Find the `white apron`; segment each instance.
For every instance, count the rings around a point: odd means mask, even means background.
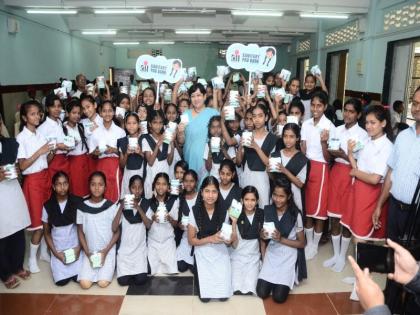
[[[142,273],[147,273],[147,257],[146,234],[146,229],[144,223],[138,223],[130,224],[125,218],[123,214],[121,217],[122,230],[120,247],[119,247],[117,255],[117,277],[129,275],[136,275]]]

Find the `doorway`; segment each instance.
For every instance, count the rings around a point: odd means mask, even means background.
[[[411,102],[414,92],[420,85],[420,38],[397,41],[388,43],[385,73],[384,78],[383,93],[384,103],[389,104],[391,113],[393,115],[393,110],[392,105],[394,101],[399,100],[403,101],[404,105],[404,110],[401,121],[411,125],[415,123],[415,122],[411,114]]]
[[[342,51],[331,52],[327,54],[326,71],[326,77],[325,79],[327,87],[329,91],[329,100],[331,104],[335,99],[339,99],[344,103],[347,70],[348,50],[340,50]]]

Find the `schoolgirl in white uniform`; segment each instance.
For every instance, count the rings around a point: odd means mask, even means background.
[[[21,105],[20,111],[21,127],[21,132],[17,135],[16,139],[19,144],[17,159],[23,176],[23,192],[28,206],[31,219],[31,224],[28,230],[33,231],[30,247],[30,251],[28,263],[30,273],[36,273],[40,271],[37,262],[37,253],[42,236],[42,222],[41,220],[43,204],[49,199],[50,190],[48,168],[48,164],[54,156],[54,152],[45,139],[36,129],[40,122],[42,109],[40,104],[36,100],[31,100]]]
[[[237,153],[236,161],[239,166],[245,160],[242,176],[242,186],[254,185],[259,192],[259,205],[261,208],[269,204],[270,190],[269,178],[265,168],[268,166],[269,155],[274,151],[277,140],[275,135],[267,131],[265,125],[269,118],[267,109],[263,104],[259,103],[252,109],[252,116],[254,127],[253,136],[250,147],[244,147],[243,137]]]
[[[117,254],[117,280],[120,286],[134,285],[143,285],[147,280],[147,252],[146,229],[150,228],[151,222],[146,216],[146,212],[149,206],[149,201],[142,197],[144,184],[142,177],[138,175],[133,175],[129,181],[129,192],[134,195],[134,209],[125,209],[122,201],[116,216],[113,222],[113,232],[116,233],[121,227],[121,239]]]
[[[145,185],[145,197],[149,199],[153,196],[152,184],[157,174],[162,172],[168,174],[169,174],[169,166],[172,162],[174,154],[174,145],[173,138],[170,144],[164,142],[163,131],[164,116],[162,112],[157,110],[151,110],[148,115],[149,129],[149,134],[144,135],[142,141],[142,148],[147,161]]]
[[[329,150],[330,154],[335,157],[334,164],[331,169],[330,173],[328,199],[328,206],[327,204],[328,215],[331,219],[331,236],[333,247],[333,257],[323,262],[323,267],[330,268],[336,272],[340,272],[345,268],[347,250],[350,244],[351,234],[347,228],[343,227],[342,231],[339,223],[343,213],[349,209],[349,201],[353,179],[350,175],[351,170],[351,166],[347,155],[348,151],[348,141],[351,139],[358,141],[359,145],[364,145],[368,138],[367,132],[358,125],[358,120],[361,115],[362,107],[361,102],[357,99],[348,99],[344,105],[344,125],[337,127],[334,137],[339,143],[339,150]]]
[[[306,213],[305,232],[307,243],[305,250],[305,255],[308,260],[313,258],[317,255],[319,242],[322,234],[324,222],[328,219],[327,212],[328,191],[329,183],[329,165],[330,155],[328,151],[328,141],[335,132],[335,127],[332,122],[325,117],[324,113],[327,107],[328,103],[326,94],[322,92],[317,92],[312,95],[311,102],[311,111],[313,117],[303,122],[301,131],[302,143],[302,151],[310,161],[310,170],[305,189],[305,203]]]
[[[111,201],[104,198],[104,194],[106,189],[106,176],[101,172],[95,172],[90,175],[89,181],[90,193],[90,197],[82,202],[79,206],[77,212],[77,219],[79,240],[83,251],[81,256],[82,264],[81,270],[78,276],[78,280],[82,289],[89,289],[96,282],[100,288],[105,288],[110,284],[114,275],[116,258],[116,243],[120,235],[120,231],[113,232],[112,228],[112,224],[118,209],[116,205]]]
[[[150,200],[149,208],[145,214],[152,222],[148,234],[148,259],[150,266],[152,275],[165,273],[170,274],[178,273],[176,254],[176,247],[174,229],[178,224],[179,198],[169,194],[169,176],[165,173],[158,173],[155,178],[152,184],[152,188],[154,192],[154,196]]]
[[[257,289],[257,295],[263,299],[267,298],[271,293],[273,300],[277,303],[283,303],[285,302],[297,279],[301,279],[306,277],[306,266],[303,254],[303,250],[305,243],[303,228],[302,216],[299,210],[294,204],[292,195],[291,184],[285,176],[281,176],[275,182],[272,196],[273,204],[264,208],[264,222],[274,222],[275,229],[273,234],[269,235],[267,230],[262,229],[261,237],[265,239],[269,239],[268,246],[262,248],[263,264],[258,278]],[[301,254],[297,253],[301,249]]]
[[[139,136],[139,118],[136,112],[131,112],[126,114],[124,120],[125,128],[128,136],[118,139],[117,144],[120,154],[120,167],[124,170],[121,187],[121,198],[124,198],[125,194],[129,194],[129,182],[132,176],[138,175],[144,178],[145,172],[145,163],[144,154],[141,149],[141,139]],[[135,146],[130,142],[131,139],[132,143],[134,138]]]
[[[186,221],[189,217],[196,202],[198,194],[196,190],[197,189],[198,177],[197,173],[193,170],[187,170],[184,175],[183,180],[183,186],[184,188],[182,196],[180,197],[179,218],[178,220],[180,229],[182,230],[182,237],[176,251],[177,263],[179,272],[184,272],[188,270],[188,269],[193,270],[194,260],[192,253],[192,248],[188,242],[188,221]]]
[[[69,178],[66,173],[59,171],[53,176],[52,181],[53,193],[50,199],[44,204],[42,218],[44,229],[45,240],[52,254],[50,264],[54,282],[58,286],[63,286],[69,283],[71,280],[76,281],[81,268],[81,262],[79,259],[81,248],[79,242],[77,230],[76,219],[77,207],[82,201],[82,199],[73,195],[69,195]],[[67,262],[65,251],[73,250],[75,261]]]
[[[94,130],[89,140],[89,153],[98,158],[96,166],[96,170],[104,173],[107,180],[107,188],[105,192],[105,198],[115,203],[120,198],[121,190],[120,184],[121,178],[119,159],[119,152],[117,146],[117,140],[126,136],[125,131],[113,123],[114,115],[114,109],[113,104],[109,101],[104,101],[99,108],[104,123]]]
[[[191,212],[189,217],[188,234],[188,239],[191,246],[194,246],[194,256],[196,264],[195,269],[195,276],[199,297],[202,302],[208,302],[212,299],[218,299],[225,302],[233,293],[232,286],[232,276],[229,252],[227,246],[233,240],[226,240],[221,237],[221,230],[223,223],[228,223],[229,218],[227,212],[220,206],[220,193],[218,180],[212,176],[208,176],[203,180],[197,201]],[[233,236],[236,232],[236,224],[232,226]]]
[[[234,239],[232,245],[233,249],[230,254],[232,269],[232,283],[234,294],[256,294],[256,287],[261,265],[260,238],[260,234],[264,221],[264,213],[262,209],[258,208],[258,192],[254,186],[247,186],[242,191],[242,200],[243,206],[242,211],[237,221],[237,235]]]

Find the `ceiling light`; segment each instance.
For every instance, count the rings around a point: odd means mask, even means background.
[[[216,10],[200,9],[180,9],[173,8],[169,9],[163,9],[161,10],[162,14],[212,14],[210,15],[216,14]]]
[[[141,43],[139,42],[113,42],[113,45],[138,45]]]
[[[175,44],[175,42],[173,41],[149,41],[148,44],[151,45],[166,45]]]
[[[29,14],[77,14],[78,11],[73,9],[69,10],[70,9],[28,9],[26,12]]]
[[[81,32],[83,33],[81,34],[86,35],[116,35],[117,31],[115,30],[86,30]]]
[[[315,13],[300,13],[300,17],[305,18],[322,18],[339,19],[348,19],[349,15],[345,14],[327,13],[319,13],[313,12]]]
[[[269,11],[259,11],[237,10],[233,10],[235,11],[231,11],[231,14],[235,16],[264,16],[279,17],[283,16],[283,12]]]
[[[178,29],[174,31],[176,32],[174,33],[179,34],[211,34],[211,30],[207,29]]]
[[[98,9],[94,10],[94,13],[97,14],[141,14],[145,13],[145,10],[143,9],[137,9],[134,8],[130,9]]]

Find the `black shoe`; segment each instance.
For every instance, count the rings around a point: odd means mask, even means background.
[[[210,302],[210,298],[199,298],[202,303],[206,303]]]
[[[221,302],[225,302],[229,299],[227,298],[219,298],[219,301]]]
[[[234,292],[234,295],[242,295],[242,292],[238,290]]]

